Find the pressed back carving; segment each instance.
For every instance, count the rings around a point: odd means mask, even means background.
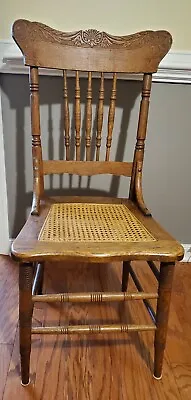
[[[31,116],[33,157],[34,182],[33,213],[38,215],[40,200],[44,190],[43,183],[43,175],[55,173],[72,173],[89,176],[96,174],[110,173],[116,175],[131,176],[130,193],[130,198],[137,203],[144,214],[149,215],[149,211],[145,206],[142,194],[142,172],[147,124],[152,78],[152,73],[156,71],[161,60],[169,50],[172,42],[171,35],[165,31],[147,31],[125,36],[113,36],[105,32],[101,32],[92,29],[70,33],[60,32],[40,23],[23,20],[17,20],[13,26],[13,37],[24,55],[26,65],[30,65]],[[38,80],[38,67],[63,69],[63,99],[64,121],[64,136],[66,152],[66,161],[43,161],[40,136],[40,122]],[[133,163],[110,162],[110,154],[114,125],[117,90],[117,72],[134,73],[143,73],[143,84],[136,143]],[[96,161],[91,160],[92,124],[92,72],[100,72],[100,83],[97,113],[96,144]],[[70,151],[71,145],[70,122],[67,77],[67,70],[75,70],[75,78],[74,114],[75,122],[75,161],[71,161]],[[108,116],[105,156],[105,162],[100,161],[100,149],[102,145],[104,108],[104,83],[105,73],[113,74]],[[85,118],[85,156],[86,162],[80,161],[81,147],[81,106],[80,71],[87,71],[86,117]]]
[[[82,30],[71,33],[61,32],[38,22],[32,22],[25,20],[17,20],[13,26],[13,36],[24,56],[26,65],[31,65],[41,67],[76,70],[87,71],[92,71],[138,73],[151,73],[156,72],[159,63],[171,47],[172,39],[170,34],[165,31],[144,31],[132,35],[122,36],[114,36],[107,33],[91,29],[83,31]]]

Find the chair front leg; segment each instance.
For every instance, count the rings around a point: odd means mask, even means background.
[[[30,381],[29,378],[30,359],[31,345],[31,337],[32,315],[33,310],[32,297],[32,291],[33,269],[33,263],[21,263],[19,270],[19,321],[20,347],[21,369],[21,383],[24,385],[28,385]]]
[[[160,268],[159,282],[157,307],[156,320],[157,329],[155,333],[154,350],[155,348],[154,357],[154,378],[161,379],[162,375],[162,369],[163,363],[164,353],[166,342],[168,323],[171,296],[172,288],[173,276],[175,264],[174,262],[168,263],[162,262]]]

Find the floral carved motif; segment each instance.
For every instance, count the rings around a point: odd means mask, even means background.
[[[94,29],[90,29],[83,31],[79,31],[79,33],[74,40],[74,42],[76,45],[80,45],[85,44],[91,47],[98,46],[100,46],[99,45],[104,47],[109,45],[109,41],[108,38],[104,32],[101,32]]]
[[[157,33],[152,31],[146,31],[135,33],[137,34],[122,36],[117,36],[111,35],[103,31],[99,31],[95,29],[80,30],[75,32],[62,32],[54,29],[44,24],[35,22],[31,22],[26,20],[18,20],[14,28],[14,32],[17,36],[21,38],[30,37],[32,41],[46,41],[54,43],[57,42],[57,43],[69,46],[90,47],[100,47],[104,48],[111,47],[116,48],[120,47],[129,49],[139,47],[141,43],[143,45],[150,42],[156,37]]]

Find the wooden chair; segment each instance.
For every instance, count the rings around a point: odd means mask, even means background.
[[[21,368],[22,384],[26,386],[29,382],[29,370],[31,346],[31,334],[51,334],[55,333],[64,335],[80,333],[86,334],[97,333],[143,331],[155,331],[154,378],[161,379],[162,365],[166,339],[173,273],[175,262],[183,258],[183,248],[154,221],[143,200],[142,187],[142,172],[145,142],[152,78],[152,73],[156,72],[160,62],[171,47],[171,35],[165,31],[146,31],[126,36],[114,36],[94,30],[79,31],[72,33],[63,33],[40,23],[17,19],[13,26],[13,37],[24,55],[25,63],[29,68],[31,108],[33,170],[33,198],[31,214],[12,246],[12,257],[19,262],[20,268],[19,286],[20,290],[19,307]],[[77,302],[129,301],[129,299],[142,300],[147,308],[152,319],[152,324],[148,325],[101,325],[95,326],[81,325],[50,327],[32,327],[32,316],[34,302]],[[42,294],[43,271],[46,261],[63,261],[61,260],[83,261],[91,263],[123,261],[122,292]],[[117,81],[117,73],[143,73],[142,96],[139,117],[136,143],[133,162],[110,161],[110,153],[115,112]],[[66,161],[42,159],[39,102],[39,68],[55,68],[63,71],[63,99]],[[131,177],[129,198],[124,199],[104,197],[78,197],[46,198],[44,192],[44,176],[49,174],[75,174],[89,176],[100,174]],[[158,293],[145,293],[131,265],[132,260],[145,260],[159,282]],[[80,83],[80,71],[86,72],[88,81],[86,115],[86,161],[80,160],[81,132]],[[67,76],[67,70],[73,71],[75,78],[75,160],[70,160],[70,148],[71,144]],[[96,160],[91,160],[92,94],[92,70],[100,79],[100,87],[98,103],[96,146]],[[112,78],[112,86],[107,127],[105,161],[100,161],[100,148],[102,144],[102,135],[104,96],[104,79],[108,72]],[[134,293],[126,292],[129,273],[133,279],[138,291]],[[156,314],[151,306],[149,299],[158,299]],[[155,261],[160,261],[160,270],[156,266]]]

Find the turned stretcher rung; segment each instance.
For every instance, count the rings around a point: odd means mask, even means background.
[[[108,293],[102,292],[96,292],[92,293],[72,293],[54,294],[36,295],[32,296],[33,303],[34,302],[89,302],[94,302],[121,301],[136,300],[153,299],[157,299],[158,295],[157,293],[147,293],[141,292],[137,293],[130,293],[106,292]]]
[[[33,327],[32,330],[32,334],[79,334],[83,334],[112,333],[110,332],[119,333],[127,333],[133,331],[151,331],[156,330],[156,326],[152,325],[140,325],[117,324],[113,325],[81,325],[50,327]]]

